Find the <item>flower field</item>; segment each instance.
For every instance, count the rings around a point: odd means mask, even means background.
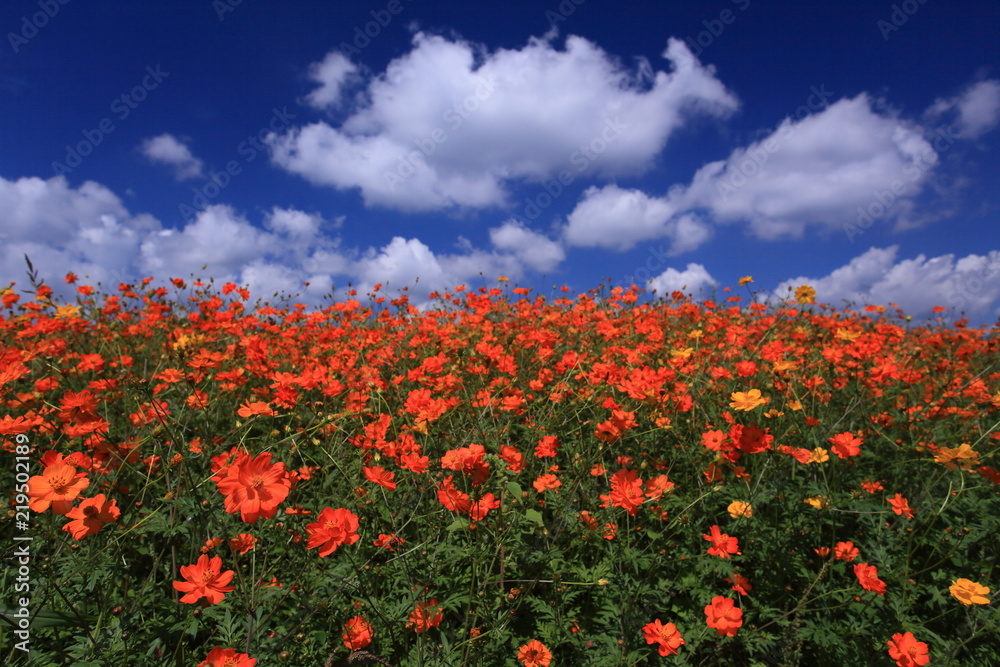
[[[716,301],[693,302],[680,293],[642,304],[633,288],[542,296],[499,280],[496,287],[456,287],[419,310],[404,298],[352,294],[322,310],[256,303],[236,285],[171,280],[172,291],[149,280],[108,293],[80,284],[75,304],[58,304],[44,284],[0,293],[0,417],[8,520],[3,523],[2,661],[28,665],[390,665],[394,666],[765,665],[1000,665],[1000,615],[991,593],[1000,577],[1000,359],[996,331],[970,329],[965,321],[917,326],[885,306],[840,310],[814,303],[815,291],[805,286],[778,308],[755,303],[746,278]]]

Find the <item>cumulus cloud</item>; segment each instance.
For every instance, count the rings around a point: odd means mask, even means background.
[[[182,142],[169,133],[166,133],[144,141],[140,148],[143,154],[154,163],[169,165],[174,168],[175,178],[179,181],[203,176],[203,165],[202,161],[194,157],[189,148]]]
[[[649,282],[647,289],[654,290],[660,295],[668,295],[675,291],[680,291],[686,294],[695,294],[718,283],[711,276],[703,265],[695,263],[689,263],[683,272],[673,268],[669,268]]]
[[[858,220],[858,208],[875,218],[883,217],[906,225],[912,209],[912,198],[922,191],[939,159],[931,143],[925,139],[923,129],[890,113],[876,113],[868,96],[864,94],[838,101],[818,112],[797,120],[785,119],[773,133],[759,141],[733,151],[727,159],[713,162],[699,169],[686,189],[676,192],[678,208],[705,208],[718,223],[746,221],[755,235],[764,239],[801,238],[809,225],[827,229],[842,229]]]
[[[995,321],[1000,314],[996,304],[1000,296],[1000,251],[993,250],[984,255],[972,254],[956,260],[953,254],[930,257],[921,254],[911,259],[898,259],[898,245],[885,248],[872,248],[822,278],[801,276],[781,283],[773,293],[773,298],[786,298],[790,291],[803,284],[809,284],[816,288],[818,302],[838,307],[852,302],[854,306],[898,304],[905,313],[917,318],[929,317],[934,307],[939,306],[965,313],[975,324]]]
[[[713,68],[702,66],[679,40],[671,39],[662,55],[672,65],[670,74],[645,67],[631,72],[597,46],[583,37],[569,36],[562,51],[551,44],[554,34],[532,39],[522,48],[491,51],[468,42],[417,32],[408,53],[392,61],[381,75],[369,78],[354,110],[338,128],[321,121],[268,137],[273,163],[318,185],[360,190],[366,204],[411,211],[465,207],[482,208],[506,204],[507,184],[515,180],[541,181],[563,173],[616,175],[640,173],[649,167],[670,136],[692,116],[723,117],[739,107],[735,97],[715,78]],[[349,68],[342,56],[333,53],[310,71],[321,86],[314,94],[317,104],[337,99]]]
[[[954,119],[958,136],[962,138],[975,139],[996,127],[1000,118],[1000,81],[990,79],[981,81],[970,86],[957,96],[950,98],[939,98],[927,111],[927,115],[934,119]]]
[[[300,295],[305,304],[321,305],[333,286],[345,286],[349,281],[362,293],[380,282],[398,288],[408,287],[417,303],[432,291],[471,281],[479,276],[522,278],[528,270],[545,271],[555,269],[565,257],[560,243],[511,221],[490,230],[491,248],[476,248],[467,242],[454,253],[437,253],[419,239],[396,237],[381,247],[344,248],[340,237],[325,230],[337,227],[342,218],[328,224],[320,215],[291,208],[273,207],[257,225],[227,204],[210,205],[180,229],[168,229],[150,215],[132,215],[112,191],[93,181],[72,189],[62,176],[50,179],[24,178],[14,182],[0,178],[0,223],[6,235],[0,249],[0,282],[26,285],[25,253],[59,299],[73,299],[72,288],[61,281],[68,271],[80,275],[82,282],[115,286],[120,282],[136,283],[143,276],[155,276],[161,283],[172,277],[200,277],[249,285],[253,295],[267,299],[275,291]]]
[[[310,93],[306,99],[311,106],[318,108],[338,108],[341,104],[342,93],[345,85],[355,78],[359,68],[340,52],[335,51],[328,54],[323,61],[313,64],[309,70],[309,79],[319,84],[318,88]]]
[[[568,216],[563,232],[566,242],[575,246],[608,248],[621,251],[629,250],[639,242],[667,237],[672,243],[669,256],[695,250],[711,237],[711,228],[694,214],[681,212],[669,197],[662,198],[652,197],[636,189],[623,189],[616,185],[609,185],[601,188],[591,187],[584,192],[583,198]]]

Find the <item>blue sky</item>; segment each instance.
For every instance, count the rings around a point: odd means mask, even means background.
[[[917,318],[940,306],[966,313],[975,325],[1000,315],[1000,69],[1000,5],[982,2],[766,3],[760,0],[721,0],[695,3],[525,2],[494,7],[420,0],[347,3],[185,0],[146,2],[17,1],[0,8],[0,282],[26,286],[25,253],[53,287],[69,294],[61,279],[68,270],[104,284],[195,275],[246,284],[262,298],[280,290],[318,306],[332,290],[409,287],[414,300],[458,284],[493,286],[500,275],[544,293],[566,284],[575,292],[606,285],[706,294],[751,274],[762,298],[808,282],[831,305],[897,303]]]

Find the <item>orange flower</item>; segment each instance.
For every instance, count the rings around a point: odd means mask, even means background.
[[[197,667],[255,667],[257,661],[247,654],[241,653],[237,653],[235,649],[216,647],[208,654],[205,660],[199,663]]]
[[[834,445],[830,448],[839,458],[843,459],[861,454],[859,448],[863,443],[861,439],[849,432],[843,432],[828,439]]]
[[[547,667],[551,662],[552,654],[540,641],[532,639],[526,644],[519,647],[518,659],[526,667]]]
[[[252,459],[248,453],[243,453],[237,457],[236,462],[222,469],[215,477],[216,483],[220,492],[226,495],[225,506],[228,513],[240,512],[242,520],[246,523],[255,523],[259,518],[270,519],[276,514],[277,506],[286,499],[291,487],[291,483],[282,462],[271,465],[271,452],[265,452]]]
[[[356,651],[362,649],[370,643],[372,638],[372,628],[368,622],[361,616],[355,616],[348,620],[345,625],[342,637],[344,641],[344,645],[351,651]]]
[[[535,489],[540,493],[550,489],[554,490],[559,488],[561,486],[561,482],[555,474],[540,474],[532,484]]]
[[[858,557],[859,551],[851,541],[850,541],[836,543],[834,551],[835,559],[849,562]]]
[[[748,518],[752,517],[752,507],[749,503],[742,501],[733,501],[728,505],[727,510],[732,518],[744,517]]]
[[[674,623],[669,623],[664,626],[658,618],[655,621],[647,624],[642,628],[647,644],[659,644],[659,654],[665,657],[676,653],[679,646],[685,643]]]
[[[80,506],[69,511],[66,516],[73,520],[63,526],[63,530],[69,532],[75,540],[80,540],[86,535],[97,534],[104,524],[116,521],[120,515],[120,511],[116,505],[116,500],[107,501],[104,494],[98,494],[93,498],[84,500]]]
[[[400,546],[406,542],[405,540],[393,534],[387,534],[381,533],[378,539],[372,543],[376,546],[391,551],[396,551],[395,547]]]
[[[896,661],[897,667],[921,667],[929,662],[930,658],[927,654],[928,648],[925,643],[917,641],[914,635],[910,632],[894,634],[891,640],[887,641],[889,656]]]
[[[643,484],[634,470],[622,469],[611,475],[611,490],[610,495],[599,495],[603,502],[601,507],[607,507],[609,502],[614,506],[626,509],[630,515],[635,516],[639,507],[644,503],[646,499],[643,489]]]
[[[186,581],[182,582],[176,581],[172,582],[174,589],[187,593],[179,599],[183,603],[194,603],[203,597],[207,598],[207,604],[216,604],[224,598],[226,593],[236,589],[229,585],[235,573],[231,570],[222,573],[222,558],[217,556],[210,559],[207,554],[202,554],[195,565],[181,566],[180,573]]]
[[[425,632],[431,628],[439,626],[443,620],[443,616],[438,607],[436,598],[432,598],[429,602],[420,602],[410,615],[406,627],[412,627],[417,634]],[[429,614],[427,609],[431,609]]]
[[[750,590],[753,588],[750,584],[748,579],[742,575],[735,572],[731,578],[727,577],[726,581],[732,583],[732,589],[742,595],[748,595]]]
[[[949,589],[952,596],[959,600],[962,604],[967,606],[973,604],[989,604],[989,599],[984,596],[990,593],[990,589],[968,579],[961,578],[953,582]]]
[[[471,504],[469,512],[470,517],[475,521],[479,521],[483,520],[489,511],[500,507],[500,501],[495,499],[494,493],[487,493],[475,503]]]
[[[708,627],[715,629],[719,635],[733,637],[742,625],[742,610],[736,607],[734,600],[721,596],[715,596],[709,605],[705,607],[706,620]]]
[[[908,500],[898,493],[897,492],[893,498],[887,498],[896,515],[905,515],[906,518],[914,518],[914,511],[908,504]]]
[[[452,480],[453,476],[449,475],[438,485],[438,499],[449,511],[465,513],[468,512],[471,506],[471,501],[469,495],[458,490],[454,485]]]
[[[794,295],[796,302],[803,305],[815,303],[816,289],[810,286],[805,284],[796,288]]]
[[[722,533],[718,525],[715,525],[710,529],[711,535],[703,535],[703,539],[712,542],[712,546],[706,551],[711,555],[716,555],[722,558],[730,558],[731,554],[742,555],[738,548],[738,539]]]
[[[864,490],[870,494],[873,494],[879,490],[882,490],[884,487],[880,482],[868,480],[865,480],[861,485]]]
[[[540,458],[547,457],[555,457],[557,452],[558,444],[557,436],[545,436],[540,439],[536,447],[535,452],[536,457]]]
[[[731,394],[731,402],[728,406],[736,410],[745,411],[752,410],[767,403],[769,399],[762,397],[760,389],[752,389],[747,392],[735,392]]]
[[[391,491],[396,489],[396,484],[394,481],[394,473],[390,472],[379,466],[363,467],[363,475],[370,481]]]
[[[65,515],[72,507],[72,502],[89,484],[87,477],[77,477],[75,468],[67,463],[52,463],[44,469],[42,475],[31,476],[28,483],[29,506],[31,510],[41,513],[51,506],[54,513]]]
[[[307,543],[307,549],[320,547],[319,556],[325,557],[336,550],[342,544],[352,545],[360,539],[357,529],[359,525],[358,517],[347,509],[340,508],[334,509],[327,507],[318,515],[315,523],[307,524],[306,529],[310,537]]]
[[[229,545],[232,550],[242,555],[253,549],[255,544],[258,540],[253,535],[246,533],[239,533],[237,537],[229,540]]]
[[[955,470],[960,467],[964,470],[969,470],[975,465],[975,461],[978,457],[978,453],[973,450],[968,443],[963,443],[957,448],[940,447],[935,457],[935,462],[944,464],[947,469],[951,470]]]
[[[268,402],[255,402],[245,401],[238,411],[238,415],[244,418],[248,418],[255,415],[276,416],[277,412],[270,408]]]
[[[859,563],[854,566],[854,571],[860,585],[866,590],[875,592],[880,595],[884,595],[886,586],[885,582],[879,579],[876,566],[871,566],[866,563]]]

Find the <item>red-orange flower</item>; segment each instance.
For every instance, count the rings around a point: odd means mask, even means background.
[[[255,544],[258,540],[253,535],[246,533],[239,533],[237,537],[229,540],[229,545],[232,550],[242,555],[253,549]]]
[[[71,465],[62,462],[51,464],[44,469],[42,475],[31,476],[28,483],[29,506],[31,510],[41,513],[51,506],[54,513],[65,515],[72,507],[72,502],[89,484],[87,477],[77,477],[75,468]]]
[[[208,655],[204,661],[198,663],[198,667],[255,667],[257,660],[244,653],[238,653],[234,648],[227,648],[215,647]]]
[[[875,592],[881,596],[885,593],[886,584],[878,578],[877,567],[868,565],[867,563],[859,563],[854,566],[854,571],[858,580],[860,585],[866,590]]]
[[[910,632],[894,634],[891,640],[887,641],[889,656],[896,661],[897,667],[921,667],[929,662],[928,648],[925,643],[917,641],[914,635]]]
[[[352,545],[361,538],[357,532],[359,521],[357,516],[348,510],[342,508],[334,509],[327,507],[317,517],[317,521],[306,525],[308,536],[307,549],[320,547],[319,556],[324,558],[343,544]]]
[[[282,461],[271,465],[271,452],[264,452],[253,458],[247,453],[240,454],[234,463],[225,467],[215,476],[216,484],[220,492],[226,495],[225,506],[228,513],[240,512],[242,520],[247,523],[255,523],[259,518],[270,519],[276,514],[277,506],[286,499],[292,486]]]
[[[741,555],[738,545],[738,539],[722,533],[718,525],[713,525],[711,529],[711,535],[703,535],[703,539],[712,542],[712,546],[708,548],[707,552],[711,555],[716,555],[722,558],[730,558],[732,554]]]
[[[834,554],[836,559],[849,562],[858,557],[859,551],[851,541],[839,542],[835,545]]]
[[[471,501],[469,495],[458,490],[454,485],[453,481],[453,476],[449,475],[438,485],[438,499],[449,511],[465,513],[468,512],[471,506]]]
[[[721,596],[715,596],[709,605],[705,607],[706,620],[708,627],[715,629],[719,635],[733,637],[742,625],[742,610],[735,606],[734,600]]]
[[[397,546],[400,546],[406,542],[404,539],[399,537],[394,534],[388,534],[380,533],[378,539],[372,543],[376,546],[391,551],[395,551]]]
[[[551,663],[552,655],[548,648],[539,641],[533,639],[526,644],[519,647],[518,659],[526,667],[547,667]]]
[[[860,454],[860,447],[863,443],[861,439],[849,432],[843,432],[828,439],[834,445],[830,448],[839,458],[843,459]]]
[[[896,493],[893,498],[887,498],[895,514],[899,515],[903,515],[907,518],[914,518],[914,511],[908,504],[908,500],[899,493]]]
[[[748,595],[750,590],[753,588],[746,577],[738,573],[734,573],[731,578],[727,576],[726,581],[732,583],[732,589],[742,595]]]
[[[93,498],[84,500],[80,506],[69,511],[66,516],[73,520],[63,526],[63,530],[69,532],[75,540],[79,540],[88,535],[97,534],[104,524],[116,521],[120,515],[120,511],[116,505],[116,500],[107,501],[104,494],[98,494]]]
[[[685,643],[674,623],[669,623],[664,626],[658,618],[655,621],[647,624],[642,628],[647,644],[659,644],[659,654],[662,656],[668,656],[676,653],[679,646]]]
[[[417,606],[410,615],[406,627],[413,628],[416,633],[420,634],[430,629],[439,625],[443,620],[443,616],[440,610],[437,606],[437,599],[433,598],[428,602],[419,602]]]
[[[203,553],[195,564],[180,567],[180,574],[186,581],[176,581],[172,582],[174,589],[186,593],[179,600],[185,603],[194,603],[204,596],[209,604],[216,604],[224,598],[226,593],[236,589],[229,585],[235,573],[231,570],[222,572],[222,558],[217,556],[210,558]]]
[[[370,643],[372,639],[372,628],[368,622],[361,616],[355,616],[348,620],[345,625],[342,636],[345,645],[349,650],[354,651],[362,649]]]
[[[390,472],[379,466],[363,467],[363,475],[370,481],[391,491],[396,489],[396,484],[394,481],[394,473]]]
[[[625,508],[633,517],[637,512],[638,508],[644,503],[646,499],[643,489],[643,482],[638,476],[635,470],[627,469],[620,469],[611,476],[611,490],[610,495],[599,495],[602,500],[602,507],[607,507],[609,502],[614,506]]]

